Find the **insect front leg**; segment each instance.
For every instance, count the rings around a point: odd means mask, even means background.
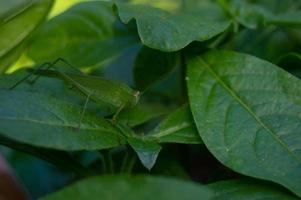
[[[113,116],[111,120],[112,123],[115,124],[116,124],[118,115],[119,115],[122,110],[124,109],[125,105],[126,104],[122,104],[117,110],[115,114]]]

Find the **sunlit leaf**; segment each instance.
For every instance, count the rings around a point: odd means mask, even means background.
[[[51,0],[38,1],[32,0],[26,1],[19,1],[12,3],[8,3],[9,6],[0,11],[3,12],[0,18],[0,72],[4,72],[18,57],[22,52],[26,45],[23,43],[27,41],[25,41],[31,34],[45,19],[52,5],[53,1]]]

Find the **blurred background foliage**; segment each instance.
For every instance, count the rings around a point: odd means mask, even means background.
[[[47,61],[52,61],[60,57],[65,58],[73,65],[88,73],[120,80],[136,88],[135,82],[143,86],[142,90],[148,88],[146,95],[152,98],[152,103],[159,102],[173,108],[184,103],[182,95],[185,88],[181,82],[181,68],[173,67],[181,64],[176,55],[168,53],[162,53],[143,46],[137,36],[137,32],[134,22],[127,25],[121,23],[109,4],[105,7],[100,7],[97,3],[85,4],[88,0],[58,0],[54,1],[46,0],[36,4],[34,0],[0,0],[0,53],[0,87],[13,82],[22,76],[22,68],[27,67],[37,66]],[[301,8],[301,0],[253,0],[247,1],[233,0],[231,8],[226,12],[233,17],[233,13],[248,13],[248,15],[239,15],[234,21],[240,22],[243,26],[235,24],[223,34],[209,41],[203,42],[194,42],[187,46],[184,51],[199,53],[207,49],[218,46],[223,48],[246,52],[277,64],[297,76],[301,77],[300,59],[301,45],[301,32],[293,27],[278,27],[274,26],[264,27],[261,21],[261,10],[268,10],[273,13],[283,13],[292,12]],[[4,154],[22,184],[31,197],[36,198],[55,190],[74,179],[74,175],[58,169],[39,159],[12,149],[1,147],[0,152]],[[185,179],[193,174],[195,179],[205,182],[209,182],[221,176],[233,176],[234,173],[225,169],[212,170],[218,166],[218,162],[210,156],[206,148],[192,145],[181,149],[187,152],[178,152],[177,148],[172,147],[167,150],[174,153],[166,155],[164,151],[160,154],[159,162],[151,172],[179,176]],[[133,0],[130,2],[148,4],[173,12],[178,12],[184,9],[192,9],[198,4],[208,4],[209,0]],[[73,97],[76,95],[62,95],[66,90],[61,82],[44,78],[35,89],[47,91],[60,97],[76,102],[83,101]],[[156,67],[160,65],[172,66],[161,73],[165,76],[161,76],[156,83],[149,85],[148,79],[138,79],[143,70],[139,68],[139,63],[145,63],[149,66]],[[95,152],[84,155],[80,153],[77,155],[83,163],[95,166]],[[206,169],[199,160],[193,159],[196,153],[210,163]],[[8,80],[4,74],[16,74],[15,78]],[[214,1],[226,6],[230,1],[225,0]],[[215,175],[208,177],[204,175],[214,171]],[[139,166],[135,166],[141,171],[146,170]],[[115,157],[121,156],[117,152]],[[202,170],[204,174],[197,174]],[[190,156],[181,156],[186,153]],[[254,22],[254,14],[257,18]],[[165,113],[161,108],[160,112]],[[152,97],[154,93],[157,97]]]

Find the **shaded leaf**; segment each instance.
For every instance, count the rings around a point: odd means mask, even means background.
[[[222,181],[211,184],[207,186],[214,191],[215,195],[213,199],[214,200],[265,200],[269,199],[274,200],[295,200],[299,199],[295,197],[288,192],[281,188],[280,187],[263,182],[251,180],[231,180],[227,181]]]
[[[169,142],[170,143],[178,143],[193,144],[197,144],[202,143],[202,141],[200,137],[194,124],[194,122],[189,108],[188,105],[184,105],[178,109],[173,112],[168,116],[154,129],[146,136],[150,138],[151,138],[161,143]]]
[[[183,48],[193,41],[202,41],[207,40],[226,30],[229,26],[231,22],[224,20],[221,16],[222,11],[217,8],[213,8],[211,15],[205,16],[203,11],[207,12],[208,8],[200,7],[198,10],[183,12],[172,14],[164,10],[144,5],[132,4],[127,4],[117,3],[115,5],[118,11],[119,16],[124,23],[128,23],[134,18],[136,21],[138,32],[142,43],[146,46],[163,51],[176,51]]]
[[[272,15],[270,11],[266,9],[262,6],[257,4],[253,4],[246,1],[240,0],[219,0],[220,3],[224,9],[230,16],[233,19],[237,22],[248,28],[253,29],[255,29],[259,27],[264,25],[266,17]]]
[[[276,15],[273,16],[267,19],[267,23],[270,24],[287,27],[297,28],[301,28],[301,10],[297,10],[299,11],[291,11],[284,13]]]
[[[275,25],[287,27],[292,27],[301,28],[301,11],[296,9],[297,5],[289,7],[287,2],[285,6],[281,5],[282,12],[275,13],[271,8],[271,4],[264,6],[263,2],[257,3],[250,3],[246,1],[236,0],[220,0],[221,4],[228,14],[238,22],[246,27],[254,29],[262,26],[271,25]],[[274,2],[274,4],[282,4],[278,2]],[[283,8],[287,6],[289,8]]]
[[[301,84],[300,80],[272,64],[249,55],[232,52],[220,51],[214,51],[190,60],[188,67],[188,89],[191,108],[199,133],[207,147],[219,161],[237,172],[254,177],[269,180],[281,184],[301,197],[301,137],[300,133],[301,127]]]
[[[108,148],[117,146],[125,142],[123,136],[110,123],[96,115],[86,113],[81,123],[80,130],[79,127],[80,119],[82,108],[46,95],[28,92],[14,91],[0,90],[1,105],[0,106],[0,134],[13,140],[35,146],[64,150],[91,150]]]
[[[128,138],[128,142],[135,151],[137,154],[142,164],[149,170],[154,166],[158,156],[161,150],[161,146],[156,143],[156,142],[139,138]]]
[[[32,0],[30,1],[20,1],[12,3],[9,3],[8,10],[4,9],[0,23],[0,65],[0,72],[4,72],[15,60],[20,54],[24,49],[26,45],[23,43],[31,34],[35,30],[38,25],[44,21],[52,5],[53,1],[52,0],[36,1]]]
[[[53,200],[68,199],[81,200],[92,199],[96,197],[101,197],[101,199],[106,200],[112,199],[117,200],[129,199],[134,200],[152,200],[155,198],[158,200],[198,200],[200,199],[205,200],[210,199],[211,195],[210,191],[205,188],[205,187],[195,183],[168,178],[145,176],[138,176],[134,177],[130,176],[121,176],[106,176],[90,178],[74,184],[60,191],[41,199],[44,200]]]
[[[288,54],[281,56],[278,60],[277,65],[278,65],[286,69],[295,68],[293,69],[298,69],[300,72],[301,68],[301,54],[295,53],[288,53]]]
[[[95,173],[91,170],[85,167],[80,163],[72,158],[68,153],[60,151],[34,147],[29,145],[14,141],[6,137],[3,137],[0,133],[0,144],[14,149],[22,152],[30,154],[51,163],[55,166],[62,169],[68,170],[75,173],[77,175],[84,177],[95,175]]]
[[[146,89],[155,83],[163,79],[169,74],[170,74],[173,69],[179,65],[179,54],[177,53],[166,53],[155,50],[145,47],[141,49],[141,50],[138,54],[135,61],[134,72],[135,85],[141,90],[145,90]]]

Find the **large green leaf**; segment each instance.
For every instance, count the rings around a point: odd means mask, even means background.
[[[35,61],[41,63],[54,60],[60,57],[63,57],[77,67],[92,67],[102,65],[103,62],[113,59],[131,46],[137,44],[135,35],[130,34],[129,30],[123,24],[119,22],[112,10],[112,3],[108,2],[94,1],[96,2],[86,2],[80,3],[58,16],[53,18],[44,25],[28,50],[28,56]],[[47,51],[45,51],[45,47],[47,47]]]
[[[4,72],[11,63],[16,60],[11,58],[17,58],[20,54],[26,45],[23,43],[24,41],[46,17],[50,9],[53,2],[52,0],[48,0],[40,1],[31,0],[29,1],[18,1],[13,3],[9,3],[7,8],[1,9],[2,15],[0,18],[0,53],[0,72]],[[23,47],[20,50],[19,46]]]
[[[108,122],[98,116],[86,112],[79,128],[82,108],[46,95],[28,92],[0,90],[1,105],[0,106],[0,134],[13,140],[27,144],[41,147],[65,150],[89,150],[109,148],[117,146],[125,142],[123,136]]]
[[[272,64],[249,55],[224,51],[214,51],[190,60],[188,64],[188,90],[191,108],[199,133],[208,148],[219,161],[236,171],[254,177],[276,182],[288,188],[301,197],[301,114],[301,81],[283,70]]]
[[[194,10],[184,11],[177,13],[171,13],[165,10],[144,5],[134,4],[125,4],[119,3],[115,4],[121,19],[124,23],[128,23],[133,19],[135,19],[137,24],[138,33],[143,44],[149,47],[163,51],[176,51],[183,48],[193,41],[202,41],[207,40],[226,30],[229,26],[230,22],[225,20],[222,16],[222,11],[217,7],[212,6],[210,7],[200,7]]]
[[[215,194],[213,200],[270,200],[296,200],[298,199],[282,188],[275,186],[262,182],[250,180],[232,180],[228,181],[222,181],[207,185],[214,191]]]
[[[125,199],[134,200],[151,200],[155,199],[160,200],[209,200],[211,196],[211,192],[202,186],[195,183],[185,181],[162,177],[140,176],[133,177],[131,176],[121,176],[108,176],[96,177],[84,180],[74,184],[60,191],[41,199],[44,200],[63,200],[68,199],[79,200],[83,200],[99,198],[103,200],[110,200],[108,199],[121,200]]]
[[[173,112],[167,117],[154,129],[146,136],[150,138],[161,143],[166,143],[164,142],[173,143],[178,143],[195,144],[202,143],[201,139],[199,136],[193,121],[190,110],[187,104],[178,109]]]

